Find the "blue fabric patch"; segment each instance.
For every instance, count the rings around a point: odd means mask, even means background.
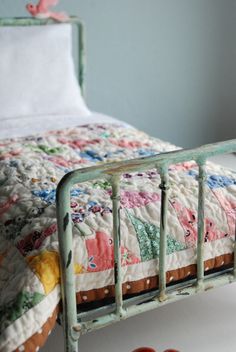
[[[96,162],[97,161],[103,161],[103,158],[101,157],[95,152],[91,150],[89,150],[79,153],[81,157],[82,158],[92,161]]]
[[[208,175],[207,178],[207,185],[208,185],[210,189],[221,188],[228,187],[232,185],[236,185],[236,180],[228,177],[227,176],[217,175]],[[198,178],[198,172],[194,170],[190,170],[188,173],[188,174],[196,179]]]
[[[194,170],[189,170],[188,173],[189,176],[194,176],[192,177],[197,178],[198,174],[198,172]]]
[[[75,189],[71,190],[71,195],[72,197],[76,197],[82,194],[86,194],[87,193],[83,190],[78,188],[79,189]]]
[[[152,150],[146,149],[138,149],[137,151],[140,156],[149,156],[153,155],[158,154],[157,152]]]
[[[32,191],[32,194],[35,196],[39,197],[46,202],[50,204],[51,204],[55,203],[56,197],[56,190],[54,189],[52,190],[36,190]],[[76,197],[82,194],[86,194],[84,193],[86,192],[80,189],[75,189],[71,191],[71,195],[72,197]]]
[[[10,163],[10,167],[17,167],[18,165],[18,161],[14,160],[11,160]]]
[[[225,176],[215,175],[209,175],[207,179],[208,186],[212,189],[216,188],[227,187],[232,185],[236,185],[236,180],[234,179],[229,178]]]
[[[56,194],[56,190],[40,190],[38,191],[32,191],[32,194],[35,196],[39,197],[46,202],[50,204],[56,203],[55,202]]]

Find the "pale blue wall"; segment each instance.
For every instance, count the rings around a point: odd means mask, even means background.
[[[87,96],[90,107],[98,111],[102,111],[127,121],[152,134],[184,146],[192,146],[213,141],[236,137],[235,111],[236,107],[236,67],[235,63],[236,5],[234,0],[62,0],[60,7],[73,14],[80,14],[87,26],[88,53]],[[24,15],[25,0],[0,0],[0,16]]]

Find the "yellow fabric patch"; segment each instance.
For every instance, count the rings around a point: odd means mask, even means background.
[[[48,294],[51,292],[60,281],[59,258],[59,256],[57,252],[49,251],[45,251],[36,256],[33,256],[26,258],[30,267],[37,276],[42,283],[44,287],[45,293]]]
[[[78,263],[74,264],[74,270],[75,274],[79,274],[83,272],[83,266],[80,264],[76,264]]]
[[[31,269],[37,276],[42,283],[46,294],[49,294],[55,287],[60,282],[59,257],[58,253],[53,251],[45,251],[36,256],[33,256],[26,258],[29,265]],[[74,270],[75,274],[79,274],[83,272],[83,265],[75,263]]]

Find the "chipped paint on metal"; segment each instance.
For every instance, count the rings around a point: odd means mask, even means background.
[[[68,260],[67,261],[66,268],[68,268],[71,263],[72,257],[72,252],[71,249],[68,255]]]
[[[65,218],[64,216],[63,227],[64,231],[65,231],[69,223],[69,213],[66,213]]]

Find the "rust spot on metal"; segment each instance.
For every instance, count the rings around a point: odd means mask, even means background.
[[[63,227],[64,231],[65,231],[69,223],[69,213],[66,213],[66,214],[63,221]]]
[[[73,326],[73,330],[76,332],[80,332],[82,330],[82,326],[80,325],[76,325],[78,326]]]
[[[143,164],[140,162],[139,162],[132,164],[128,164],[120,166],[113,168],[110,169],[105,171],[106,174],[111,175],[116,174],[117,172],[117,174],[121,173],[121,174],[126,172],[127,168],[130,172],[131,171],[134,169],[134,170],[141,165]]]
[[[214,288],[214,286],[207,286],[206,288],[205,286],[205,291],[207,291]]]
[[[186,292],[180,292],[175,295],[187,296],[191,294],[187,292]]]
[[[72,257],[72,252],[70,249],[70,253],[69,251],[67,262],[66,267],[67,269],[71,263]]]

